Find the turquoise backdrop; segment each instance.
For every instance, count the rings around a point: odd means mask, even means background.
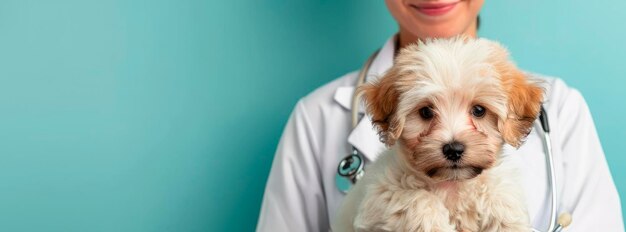
[[[395,32],[396,28],[382,1],[288,1],[268,0],[264,1],[114,0],[105,1],[83,0],[0,0],[0,231],[252,231],[255,227],[266,179],[280,134],[291,110],[298,99],[322,84],[359,67],[366,57]],[[481,36],[498,40],[507,45],[520,66],[528,70],[561,77],[584,94],[592,111],[614,177],[622,197],[626,200],[626,171],[623,164],[626,158],[620,151],[626,137],[625,62],[626,15],[622,11],[626,6],[624,1],[528,0],[524,1],[487,1],[482,13]]]

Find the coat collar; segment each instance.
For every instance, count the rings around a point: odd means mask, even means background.
[[[385,145],[380,142],[378,134],[376,130],[371,124],[371,120],[369,116],[364,116],[357,125],[351,132],[348,137],[348,142],[365,156],[369,160],[373,162],[381,152],[386,149]],[[387,41],[374,60],[366,75],[366,81],[371,81],[376,79],[383,75],[392,65],[395,51],[395,46],[396,36],[391,36]],[[353,94],[355,90],[355,86],[345,86],[337,88],[333,99],[340,105],[349,111],[352,110],[351,103]],[[364,106],[361,101],[358,109],[360,114],[364,114],[365,111]]]

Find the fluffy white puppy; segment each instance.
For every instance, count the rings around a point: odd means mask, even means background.
[[[363,93],[369,114],[378,130],[382,141],[390,148],[368,167],[365,176],[349,191],[332,231],[531,231],[524,199],[514,170],[501,163],[501,149],[505,142],[518,148],[531,128],[540,111],[543,91],[536,81],[530,80],[510,61],[507,50],[495,42],[483,39],[454,38],[430,40],[406,47],[399,53],[392,68],[382,77],[375,82],[366,84],[357,90]]]

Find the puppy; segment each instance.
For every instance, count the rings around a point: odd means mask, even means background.
[[[544,91],[536,81],[530,80],[510,61],[507,50],[497,43],[483,39],[458,37],[449,39],[435,39],[408,46],[399,53],[392,68],[381,78],[358,89],[364,96],[368,113],[383,142],[390,148],[366,169],[366,175],[349,191],[332,231],[531,231],[522,191],[514,169],[503,164],[500,157],[504,142],[519,148],[540,111]]]

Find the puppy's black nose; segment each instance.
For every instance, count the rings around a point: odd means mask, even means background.
[[[460,159],[464,150],[464,145],[461,143],[455,141],[451,142],[453,143],[445,144],[442,149],[443,153],[447,159],[452,161],[456,161]]]

